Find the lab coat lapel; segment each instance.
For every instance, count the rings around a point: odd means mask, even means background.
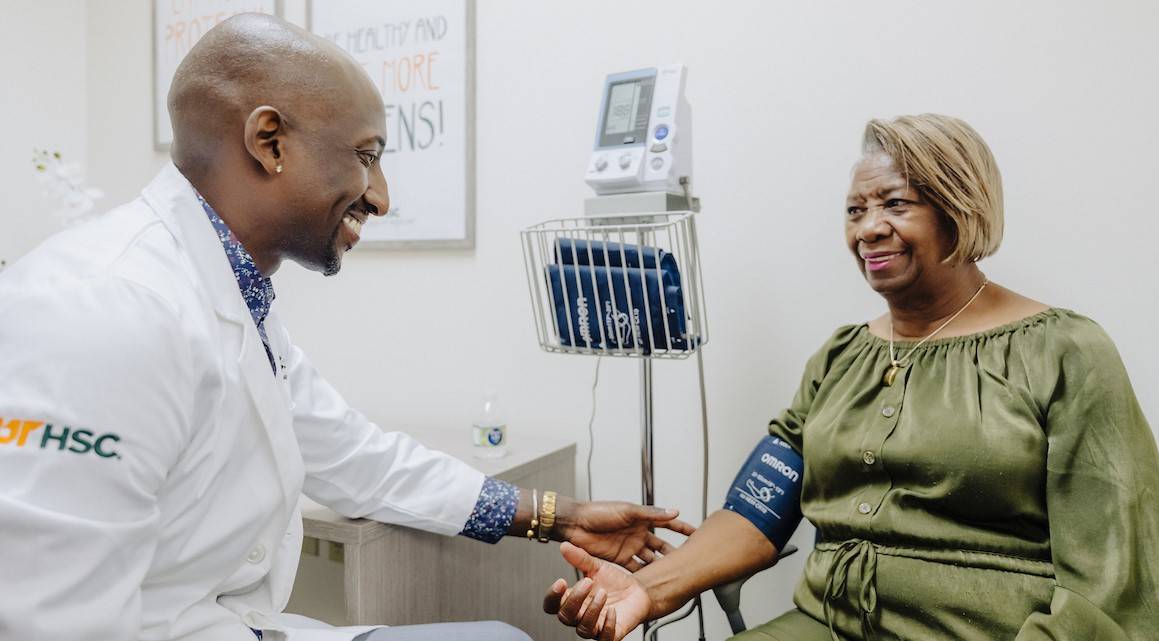
[[[259,333],[252,321],[244,325],[243,343],[238,358],[243,381],[258,411],[271,444],[283,483],[286,505],[292,509],[298,501],[303,475],[300,453],[293,430],[291,413],[289,409],[289,398],[272,370]]]
[[[284,502],[291,508],[297,503],[303,476],[300,452],[294,436],[288,396],[280,387],[270,365],[260,336],[240,292],[235,276],[218,237],[188,181],[171,162],[158,175],[143,192],[143,196],[184,249],[192,268],[202,281],[220,322],[231,327],[225,334],[241,331],[240,350],[236,357],[243,384],[254,404],[272,448],[282,484]]]

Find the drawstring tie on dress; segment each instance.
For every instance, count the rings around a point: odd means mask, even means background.
[[[824,601],[824,613],[833,641],[842,641],[835,628],[831,602],[856,589],[857,595],[857,607],[861,625],[863,641],[873,641],[875,634],[872,620],[877,606],[876,575],[877,553],[873,544],[866,540],[854,539],[842,543],[835,551],[833,561],[828,573]],[[856,564],[856,577],[853,576],[853,569]]]

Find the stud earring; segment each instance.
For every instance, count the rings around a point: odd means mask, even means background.
[[[281,174],[283,171],[283,166],[280,162],[276,167],[276,173]]]

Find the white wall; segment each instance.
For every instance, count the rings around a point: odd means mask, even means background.
[[[168,159],[168,154],[155,151],[153,139],[152,21],[151,2],[128,0],[100,0],[90,3],[87,27],[89,42],[86,70],[91,89],[88,98],[90,183],[106,191],[109,207],[133,199]]]
[[[517,230],[545,218],[578,213],[587,191],[582,181],[603,74],[676,60],[689,64],[688,95],[695,110],[696,190],[706,205],[700,224],[712,334],[705,356],[713,439],[710,505],[718,505],[729,478],[769,418],[792,397],[803,361],[837,325],[876,316],[884,307],[861,281],[843,247],[841,203],[866,118],[929,111],[960,115],[990,142],[1006,178],[1007,237],[1000,255],[983,263],[989,277],[1028,295],[1090,315],[1102,323],[1118,343],[1149,418],[1159,429],[1159,350],[1154,339],[1159,303],[1155,185],[1159,136],[1154,107],[1159,99],[1159,4],[1151,2],[1012,2],[933,3],[912,1],[807,3],[590,0],[582,3],[486,0],[478,8],[478,243],[474,252],[381,253],[357,249],[334,280],[288,267],[277,275],[279,305],[297,340],[352,401],[385,424],[466,429],[486,387],[497,387],[508,406],[514,444],[525,434],[553,430],[585,442],[593,359],[544,355],[534,345]],[[151,149],[148,9],[136,0],[91,3],[88,20],[89,158],[94,180],[116,202],[132,197],[165,158]],[[699,461],[694,362],[657,364],[657,499],[696,517]],[[637,498],[637,366],[621,361],[603,363],[596,429],[595,495],[602,498]],[[788,608],[801,557],[790,567],[763,574],[745,593],[749,621],[762,621]],[[287,18],[302,22],[305,0],[285,0]],[[710,606],[711,638],[725,637],[722,617]],[[29,87],[56,82],[24,69]],[[71,111],[43,122],[81,121]]]
[[[43,196],[32,162],[34,148],[61,152],[65,160],[84,162],[87,144],[86,100],[88,95],[85,68],[86,32],[86,3],[82,0],[4,0],[0,5],[0,101],[0,260],[10,263],[61,226],[59,219],[45,213],[47,199]]]

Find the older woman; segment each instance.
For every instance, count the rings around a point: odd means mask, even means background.
[[[976,263],[997,250],[1003,232],[1002,189],[997,165],[984,141],[965,122],[944,116],[926,115],[870,122],[846,202],[846,242],[864,279],[886,301],[887,313],[867,323],[841,327],[810,360],[793,403],[768,429],[804,457],[801,510],[820,533],[795,594],[796,609],[736,638],[787,641],[886,639],[977,641],[999,639],[1144,641],[1159,632],[1159,456],[1154,440],[1113,343],[1096,323],[1074,312],[1045,305],[989,281]],[[679,550],[632,575],[565,545],[564,556],[588,576],[569,590],[562,579],[552,586],[544,607],[587,638],[620,639],[642,621],[665,615],[704,590],[770,566],[777,547],[747,519],[727,509],[713,514]]]

